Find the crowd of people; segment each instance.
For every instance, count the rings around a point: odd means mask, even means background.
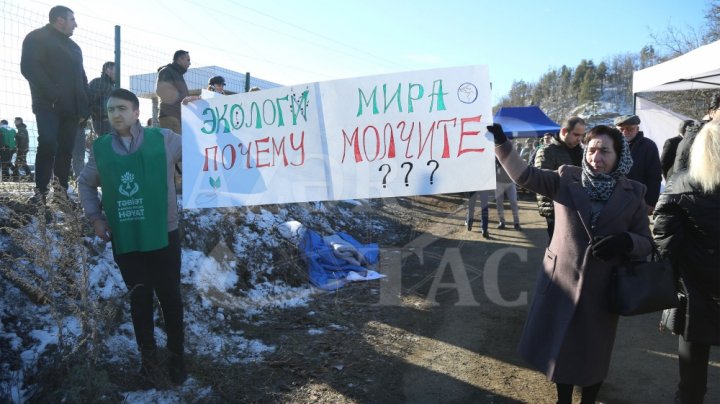
[[[660,154],[654,142],[643,135],[639,116],[619,116],[612,126],[600,125],[590,128],[582,118],[574,115],[563,122],[559,132],[513,147],[498,124],[488,127],[495,140],[498,229],[506,229],[503,201],[507,195],[512,210],[514,230],[521,231],[516,184],[537,194],[538,213],[547,220],[548,243],[520,344],[520,355],[557,385],[558,403],[570,403],[574,386],[582,387],[582,403],[595,402],[608,371],[618,319],[606,306],[611,270],[627,260],[647,257],[656,242],[662,255],[674,263],[687,304],[681,309],[686,320],[679,334],[679,381],[676,402],[701,403],[706,390],[710,345],[720,345],[720,117],[717,95],[708,107],[709,123],[682,122],[678,136],[668,140]],[[167,372],[174,384],[185,382],[183,305],[180,290],[180,245],[175,181],[181,158],[181,105],[198,99],[190,95],[183,76],[190,67],[189,51],[176,50],[172,62],[158,69],[156,91],[160,99],[158,127],[143,127],[139,121],[139,100],[132,92],[116,87],[114,62],[103,63],[100,76],[88,83],[80,47],[70,39],[77,25],[72,9],[58,5],[49,11],[49,24],[29,33],[23,42],[20,69],[30,86],[39,139],[34,177],[27,164],[28,130],[19,116],[11,128],[6,120],[0,121],[0,152],[2,175],[35,179],[34,203],[46,203],[52,183],[54,197],[67,198],[71,167],[77,180],[81,205],[97,237],[112,242],[113,255],[130,294],[130,308],[136,340],[141,356],[141,375],[148,380],[163,372],[154,335],[153,307],[154,295],[160,300],[167,336]],[[489,239],[488,200],[492,191],[471,193],[466,228],[472,230],[476,198],[481,200],[482,236]],[[89,119],[98,138],[93,144],[85,165],[85,127]],[[209,78],[207,90],[225,95],[225,78],[218,76]],[[664,193],[659,192],[663,175],[667,183]],[[654,215],[654,240],[648,215]]]
[[[540,148],[530,166],[510,143],[499,124],[487,127],[495,138],[497,158],[515,183],[537,194],[539,213],[547,219],[549,240],[519,348],[520,355],[557,385],[558,403],[570,403],[574,386],[581,386],[582,403],[594,403],[608,371],[618,318],[609,308],[608,297],[612,269],[632,260],[645,260],[655,243],[662,258],[668,259],[677,273],[681,303],[672,317],[682,319],[682,325],[674,331],[678,334],[679,379],[675,399],[677,403],[702,403],[707,389],[707,375],[710,347],[720,345],[720,128],[720,93],[711,99],[704,122],[685,121],[680,124],[678,137],[667,140],[661,154],[654,142],[643,135],[639,116],[621,116],[615,119],[614,127],[599,125],[587,131],[585,121],[573,116],[562,123],[561,131]],[[660,192],[662,176],[667,180],[664,192]],[[651,235],[650,214],[654,220]]]

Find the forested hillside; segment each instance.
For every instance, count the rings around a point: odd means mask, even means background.
[[[698,47],[720,39],[720,0],[713,0],[708,2],[704,21],[698,21],[698,26],[681,28],[669,26],[662,32],[652,34],[654,43],[646,45],[636,53],[617,54],[600,61],[589,59],[582,59],[577,66],[568,66],[552,67],[535,82],[520,80],[514,82],[508,94],[503,97],[495,107],[538,105],[549,117],[558,122],[571,115],[582,115],[592,124],[609,123],[612,118],[619,114],[630,114],[633,110],[632,77],[634,71],[652,66],[685,53]],[[659,104],[699,120],[705,114],[708,100],[712,91],[692,91],[648,94],[644,97]]]

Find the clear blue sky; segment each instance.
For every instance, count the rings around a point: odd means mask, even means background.
[[[538,0],[464,1],[412,0],[305,0],[228,1],[192,0],[61,1],[75,11],[79,26],[77,34],[85,27],[122,25],[124,40],[143,41],[138,29],[164,34],[161,40],[154,39],[148,46],[167,50],[168,63],[174,49],[190,50],[194,67],[218,65],[241,71],[249,71],[255,76],[287,85],[394,72],[487,63],[494,88],[494,101],[508,92],[513,80],[535,81],[548,69],[564,65],[575,66],[584,58],[598,62],[612,55],[639,51],[643,46],[652,42],[651,33],[663,33],[669,25],[683,31],[700,28],[704,22],[703,16],[708,4],[706,0],[616,0],[598,1]],[[46,13],[52,3],[41,1],[25,3],[34,4]]]

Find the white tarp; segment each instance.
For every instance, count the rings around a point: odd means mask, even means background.
[[[636,115],[640,116],[641,122],[640,127],[643,132],[645,137],[652,139],[656,144],[661,153],[665,141],[669,138],[677,135],[679,126],[681,122],[692,118],[686,116],[662,107],[648,100],[638,97],[636,98]]]
[[[720,40],[698,48],[683,55],[651,67],[633,72],[633,93],[664,91],[677,91],[699,89],[720,89]]]
[[[495,189],[494,144],[485,126],[492,123],[490,84],[487,66],[470,66],[384,75],[306,84],[204,99],[190,103],[182,108],[183,140],[183,207],[188,208],[258,205],[315,201],[391,197]]]

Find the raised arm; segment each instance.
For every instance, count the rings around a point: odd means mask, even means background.
[[[498,159],[503,167],[507,172],[513,182],[533,192],[541,194],[552,199],[559,188],[560,182],[560,177],[557,171],[544,170],[529,166],[522,159],[514,149],[504,133],[500,124],[486,127],[493,134],[495,142],[495,152]]]

